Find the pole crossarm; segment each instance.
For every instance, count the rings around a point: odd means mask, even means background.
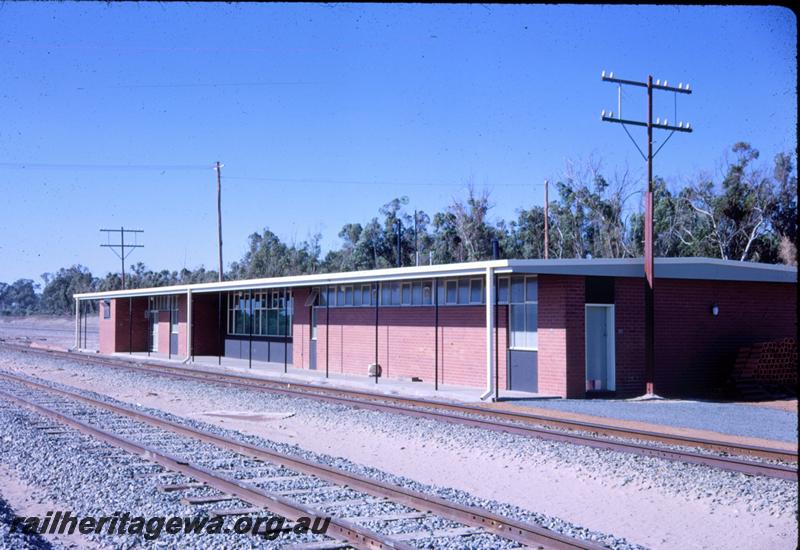
[[[644,121],[633,120],[629,119],[623,119],[606,115],[601,115],[601,121],[610,122],[644,127],[648,127],[648,123]],[[675,132],[693,133],[693,128],[681,125],[679,126],[671,125],[663,123],[653,123],[651,128],[656,129],[665,130]]]
[[[646,82],[638,81],[616,78],[604,75],[600,77],[603,81],[629,85],[647,88],[649,84]],[[684,87],[682,86],[676,87],[658,84],[652,84],[652,89],[654,89],[690,95],[692,92],[688,84]]]
[[[125,234],[137,234],[144,233],[144,230],[136,229],[127,229],[121,227],[118,229],[100,229],[100,231],[106,233],[109,241],[111,233],[118,233],[120,238],[120,243],[113,243],[109,242],[105,244],[100,244],[101,247],[110,248],[121,261],[122,288],[125,289],[125,259],[137,248],[144,248],[144,246],[136,242],[133,244],[127,244],[125,241]]]

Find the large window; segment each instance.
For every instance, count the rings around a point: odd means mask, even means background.
[[[375,295],[374,284],[346,284],[315,288],[319,294],[313,305],[320,307],[374,307],[378,298],[381,306],[432,306],[434,301],[433,280],[389,281],[379,283],[377,296]],[[438,283],[438,302],[439,306],[460,305],[484,305],[485,299],[484,277],[462,277],[450,279],[441,279]],[[509,277],[501,277],[498,281],[498,299],[500,304],[508,304]]]
[[[423,306],[432,305],[432,288],[433,282],[429,280],[415,281],[391,282],[381,283],[381,305],[386,306]]]
[[[534,277],[511,277],[510,279],[506,278],[506,296],[510,285],[509,321],[510,325],[510,348],[515,349],[538,350],[538,280]],[[498,298],[502,301],[503,296],[501,292]],[[499,285],[502,289],[502,279]]]
[[[178,295],[165,295],[163,296],[158,296],[150,297],[148,307],[149,311],[154,312],[168,311],[170,314],[170,331],[173,335],[178,333],[179,316],[178,311]]]
[[[320,287],[319,292],[319,298],[314,305],[320,307],[328,306],[333,307],[374,307],[379,296],[381,306],[419,306],[432,305],[433,295],[432,288],[434,283],[430,280],[417,281],[380,282],[377,296],[374,284],[331,285],[326,295],[326,287]]]
[[[291,291],[275,290],[262,290],[260,291],[241,291],[229,293],[228,298],[228,334],[247,336],[251,334],[255,336],[292,336],[292,319],[293,303]]]
[[[459,279],[450,279],[444,280],[439,283],[439,295],[438,299],[440,305],[480,305],[485,303],[484,284],[484,278],[461,278]]]

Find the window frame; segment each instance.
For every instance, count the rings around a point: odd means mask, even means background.
[[[523,297],[522,301],[513,301],[511,294],[511,285],[514,277],[509,277],[509,298],[507,316],[509,335],[509,350],[528,351],[539,351],[538,342],[538,277],[529,275],[527,276],[521,276],[516,280],[522,279],[522,290]],[[522,307],[522,313],[523,331],[515,331],[512,322],[513,320],[512,309]],[[528,324],[529,308],[536,308],[536,325],[535,330],[530,330]],[[531,280],[536,282],[536,300],[528,300],[528,284]],[[522,332],[525,341],[524,345],[517,345],[513,343],[515,332]],[[531,334],[535,334],[536,341],[535,345],[529,345],[529,339],[531,339]]]
[[[483,280],[479,278],[470,278],[468,286],[468,305],[482,305],[484,302],[484,295]],[[479,298],[478,302],[473,300],[473,292],[475,283],[478,285]]]
[[[233,291],[227,293],[227,336],[238,337],[291,337],[293,332],[293,298],[292,291],[288,289],[268,289],[266,290],[251,290]],[[314,302],[320,302],[319,288],[314,287],[312,293],[317,292]],[[274,330],[270,331],[270,318],[274,318]],[[286,317],[285,330],[281,320]]]

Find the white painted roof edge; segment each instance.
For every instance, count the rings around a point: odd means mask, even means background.
[[[499,260],[419,266],[350,272],[309,274],[305,275],[181,285],[101,292],[75,294],[74,299],[93,299],[164,295],[186,293],[190,290],[194,293],[323,285],[329,284],[360,283],[406,279],[439,278],[476,275],[480,276],[490,267],[500,274],[513,273],[630,277],[644,277],[643,260],[639,258],[611,259],[567,259]],[[655,278],[718,280],[788,283],[797,283],[797,267],[701,257],[685,258],[655,258]]]

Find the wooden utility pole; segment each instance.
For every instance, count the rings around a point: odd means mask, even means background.
[[[659,117],[653,123],[653,90],[672,91],[676,98],[675,116],[677,119],[677,94],[692,94],[690,86],[680,83],[677,87],[669,86],[666,80],[662,83],[659,79],[654,84],[652,75],[644,82],[614,78],[613,73],[607,74],[603,70],[601,80],[618,84],[618,110],[616,118],[613,112],[606,114],[605,109],[601,113],[601,120],[621,124],[631,140],[647,163],[648,180],[645,196],[644,248],[645,298],[645,373],[646,395],[655,395],[655,322],[654,299],[654,202],[653,159],[675,132],[692,133],[691,124],[675,121],[678,125],[670,125],[667,119],[662,121]],[[621,85],[628,85],[647,88],[647,122],[621,118]],[[643,153],[627,129],[627,125],[647,127],[647,156]],[[666,137],[657,150],[653,152],[653,129],[669,130],[670,134]]]
[[[217,203],[218,225],[218,279],[221,283],[223,280],[223,250],[222,227],[221,191],[221,169],[223,165],[217,160],[215,167],[217,175]]]
[[[107,235],[108,242],[99,246],[109,248],[121,259],[121,269],[122,289],[126,289],[125,261],[135,248],[143,248],[144,246],[135,241],[134,244],[125,244],[125,233],[133,234],[135,239],[143,230],[136,229],[126,229],[122,227],[119,229],[99,229]],[[118,233],[120,236],[120,243],[110,243],[110,233]]]
[[[544,259],[549,259],[549,208],[548,187],[549,183],[548,180],[545,180],[544,185]]]

